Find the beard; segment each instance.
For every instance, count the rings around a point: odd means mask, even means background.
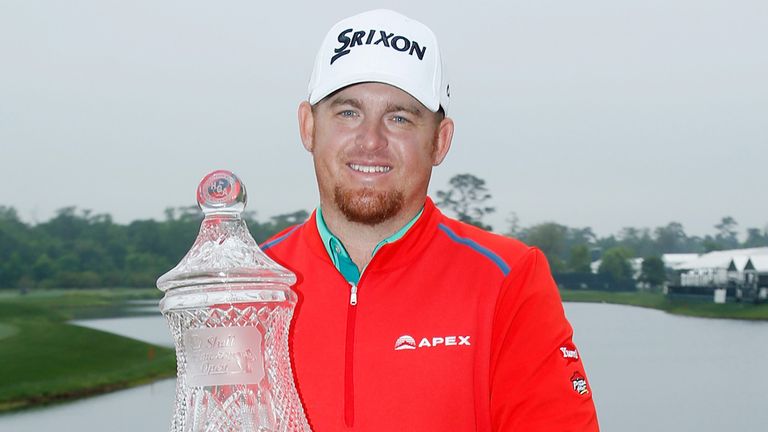
[[[373,188],[351,189],[345,189],[340,186],[336,186],[334,190],[334,199],[337,206],[347,219],[351,222],[359,223],[372,226],[379,224],[393,217],[400,212],[404,204],[404,194],[400,191],[391,191],[385,192],[377,191]]]

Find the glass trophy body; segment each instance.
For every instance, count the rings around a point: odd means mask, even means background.
[[[296,282],[295,275],[273,261],[262,252],[250,234],[242,217],[246,201],[245,187],[230,171],[214,171],[206,176],[198,186],[197,201],[205,215],[197,238],[191,249],[176,267],[158,279],[157,287],[166,293],[159,306],[168,323],[174,340],[177,358],[177,379],[175,408],[171,428],[171,432],[275,432],[310,431],[293,379],[288,346],[288,333],[297,298],[290,286]]]

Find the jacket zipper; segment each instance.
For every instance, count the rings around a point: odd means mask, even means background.
[[[346,426],[351,428],[354,423],[354,382],[353,369],[354,347],[355,326],[357,307],[357,285],[351,283],[350,300],[348,305],[345,352],[344,393],[344,418]]]
[[[368,266],[367,264],[361,271],[357,284],[350,283],[350,295],[348,307],[346,335],[345,358],[345,377],[344,384],[345,388],[344,395],[344,415],[346,427],[352,428],[354,424],[354,371],[353,367],[354,357],[354,346],[355,328],[357,309],[359,285]]]

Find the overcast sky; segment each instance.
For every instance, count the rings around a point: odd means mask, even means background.
[[[310,156],[301,146],[296,125],[296,106],[304,98],[314,56],[324,33],[340,18],[383,5],[426,23],[437,33],[450,70],[455,138],[447,160],[435,170],[430,192],[446,188],[449,177],[468,172],[485,179],[498,214],[487,220],[504,232],[510,212],[516,212],[523,226],[550,220],[577,227],[590,226],[601,235],[618,232],[623,226],[654,227],[676,220],[691,234],[711,233],[722,216],[732,215],[743,228],[768,224],[768,3],[764,0],[589,0],[470,2],[465,1],[311,2],[112,0],[0,0],[0,205],[15,207],[25,221],[45,221],[61,207],[74,206],[112,215],[118,222],[161,217],[166,206],[193,205],[196,183],[211,169],[233,169],[245,182],[259,219],[317,205],[317,194]]]

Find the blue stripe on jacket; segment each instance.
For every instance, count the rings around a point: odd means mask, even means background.
[[[439,227],[442,231],[446,233],[450,238],[458,243],[468,246],[488,258],[496,264],[502,272],[505,277],[509,274],[510,268],[504,260],[498,255],[489,249],[481,245],[469,238],[459,236],[447,226],[441,223]]]

